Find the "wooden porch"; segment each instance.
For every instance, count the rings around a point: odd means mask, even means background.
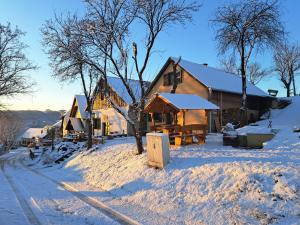
[[[206,138],[208,126],[208,110],[217,108],[217,106],[198,96],[185,94],[174,94],[164,93],[162,94],[156,94],[155,97],[150,100],[146,106],[145,111],[149,113],[151,118],[150,131],[167,133],[169,136],[170,144],[180,146],[195,143],[204,144]]]

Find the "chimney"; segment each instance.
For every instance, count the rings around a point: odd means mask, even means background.
[[[208,65],[208,63],[203,63],[203,66],[207,67]]]

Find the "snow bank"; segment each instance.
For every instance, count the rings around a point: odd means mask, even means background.
[[[132,206],[149,210],[149,217],[153,213],[164,218],[168,218],[178,224],[255,224],[266,224],[276,222],[284,224],[297,224],[299,220],[300,202],[300,149],[295,149],[288,152],[279,148],[273,151],[259,150],[246,150],[236,149],[226,146],[222,146],[222,136],[209,135],[206,145],[197,145],[179,148],[173,148],[171,152],[171,162],[164,170],[158,170],[148,167],[146,154],[135,155],[136,150],[134,140],[130,138],[109,141],[104,145],[98,146],[98,150],[88,154],[82,153],[65,164],[64,169],[70,173],[79,174],[85,184],[93,186],[112,194],[114,198],[111,202],[115,205],[120,205],[125,202]],[[149,224],[157,224],[153,222]]]
[[[266,133],[277,133],[273,139],[269,141],[264,144],[264,149],[274,150],[275,149],[289,150],[297,148],[300,149],[300,142],[299,133],[293,132],[294,128],[300,126],[300,96],[295,96],[290,98],[291,102],[292,103],[283,109],[277,109],[271,110],[271,114],[270,119],[259,121],[255,124],[257,126],[251,126],[251,125],[240,128],[238,131],[239,134],[254,133],[259,133],[257,134]],[[268,128],[270,120],[272,123],[272,128]]]

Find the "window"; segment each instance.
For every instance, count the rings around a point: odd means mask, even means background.
[[[165,116],[165,123],[169,125],[172,124],[172,118],[171,113],[166,113]]]
[[[182,71],[181,70],[176,73],[177,84],[183,83],[182,82],[183,78],[182,77]]]
[[[164,80],[163,83],[164,86],[169,86],[170,84],[170,79],[169,74],[164,74],[163,77]]]
[[[100,94],[100,98],[103,102],[104,98],[104,93],[101,92]]]
[[[177,73],[176,71],[175,77],[173,72],[168,73],[163,75],[163,85],[165,86],[169,86],[174,85],[174,82],[176,78],[177,84],[182,83],[182,73],[183,72],[179,71]]]
[[[152,122],[152,118],[150,113],[148,113],[147,116],[147,120],[148,122]]]
[[[96,129],[101,129],[101,119],[99,118],[94,118],[93,121],[93,128]]]
[[[163,120],[162,113],[154,113],[153,116],[154,121],[157,122],[163,122]]]

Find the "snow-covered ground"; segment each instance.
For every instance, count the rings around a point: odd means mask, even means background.
[[[205,145],[195,145],[171,148],[171,161],[163,170],[148,167],[146,152],[141,155],[135,155],[136,149],[133,138],[118,138],[108,141],[103,145],[96,146],[92,151],[82,151],[74,153],[71,157],[61,164],[47,164],[42,160],[36,160],[32,168],[56,180],[70,185],[86,195],[102,202],[113,209],[126,215],[142,224],[300,224],[300,133],[294,133],[293,128],[300,125],[300,118],[298,112],[300,108],[300,98],[293,98],[292,104],[283,110],[276,110],[272,112],[272,118],[273,128],[280,130],[272,140],[265,144],[264,148],[251,150],[235,148],[222,145],[222,135],[210,134]],[[268,121],[259,121],[257,129],[267,129]],[[57,193],[52,199],[66,205],[62,196]],[[46,196],[38,203],[43,206],[50,196]],[[31,160],[26,159],[26,164],[32,164]],[[24,185],[33,186],[20,181]]]
[[[62,188],[58,185],[50,180],[38,175],[20,164],[19,158],[24,156],[22,149],[18,150],[5,155],[0,158],[0,216],[0,225],[39,225],[44,224],[71,225],[81,225],[85,224],[89,225],[104,224],[119,224],[118,220],[110,217],[93,207],[85,201],[83,201],[70,192]]]
[[[160,221],[168,221],[175,224],[242,224],[246,223],[255,224],[266,224],[276,222],[283,224],[299,224],[300,216],[300,149],[287,150],[245,150],[222,146],[221,137],[217,135],[210,135],[206,145],[194,146],[172,149],[171,154],[171,162],[164,170],[148,168],[146,154],[135,155],[134,139],[113,140],[89,154],[81,153],[68,162],[58,171],[58,167],[43,169],[47,174],[52,175],[77,187],[84,191],[88,186],[93,187],[91,190],[100,192],[97,197],[106,199],[106,203],[145,224],[165,224]],[[135,208],[139,208],[138,214],[136,213]]]

